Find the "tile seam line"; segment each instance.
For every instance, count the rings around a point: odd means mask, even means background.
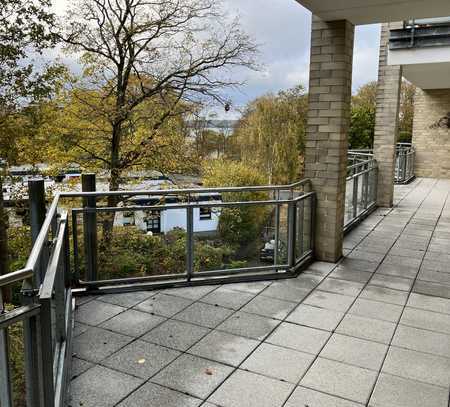
[[[407,298],[402,310],[398,323],[397,323],[389,343],[388,349],[382,362],[378,375],[376,379],[369,397],[367,405],[369,405],[374,392],[377,385],[390,350],[392,346],[392,342],[397,332],[400,322],[408,303],[410,297],[413,291],[414,285],[417,280],[420,268],[425,258],[425,254],[422,259],[410,290],[408,292]],[[447,202],[448,198],[450,192],[447,190],[446,196],[444,202],[441,207],[439,216],[436,220],[435,227],[433,230],[433,232],[428,239],[427,250],[430,243],[435,230],[436,226],[441,218],[442,214]],[[414,217],[421,208],[424,203],[433,189],[437,186],[439,180],[435,180],[434,184],[429,192],[420,203],[416,210],[411,216],[410,220]],[[403,230],[405,230],[410,221],[408,221]],[[407,380],[409,379],[403,378]]]
[[[294,389],[289,395],[281,407],[285,407],[287,402],[292,396],[295,390],[300,384],[303,379],[309,371],[312,366],[319,357],[320,354],[327,345],[333,335],[348,313],[349,310],[354,304],[360,296],[362,292],[368,285],[370,281],[373,277],[376,271],[381,263],[387,255],[387,254],[397,240],[397,238],[390,248],[387,250],[386,254],[378,265],[375,269],[370,278],[364,285],[359,293],[351,304],[345,312],[343,316],[334,330],[332,330],[330,336],[321,348],[317,354],[315,358],[311,363],[307,370],[302,376],[298,382]],[[400,200],[398,202],[395,207],[390,208],[386,215],[383,216],[380,220],[363,238],[349,253],[349,254],[356,250],[359,245],[373,232],[388,215],[392,213],[392,212],[407,196],[418,188],[422,184],[422,180],[413,188]],[[333,270],[342,262],[343,257],[336,265],[327,275],[322,281],[329,277]],[[363,405],[367,405],[370,400],[371,392],[366,403],[360,403]],[[309,296],[302,300],[302,304]],[[374,382],[377,383],[377,377]],[[388,349],[387,347],[386,354],[387,354]],[[419,209],[417,207],[416,211]],[[421,201],[425,200],[425,198]]]

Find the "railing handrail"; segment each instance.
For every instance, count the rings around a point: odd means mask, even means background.
[[[30,278],[33,277],[33,269],[25,268],[19,270],[2,275],[0,275],[0,288],[5,287]]]
[[[310,179],[304,179],[302,180],[291,184],[281,185],[269,185],[253,186],[231,187],[196,188],[180,189],[164,189],[142,190],[101,191],[87,192],[65,192],[59,193],[59,198],[72,198],[95,197],[122,196],[133,196],[156,195],[199,194],[199,193],[244,192],[269,191],[274,191],[291,190],[297,187],[312,183]]]

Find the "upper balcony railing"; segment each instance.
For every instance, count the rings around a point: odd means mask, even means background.
[[[377,164],[370,150],[353,150],[348,152],[348,161],[346,187],[344,227],[345,232],[349,230],[356,225],[376,208],[378,169]]]
[[[403,28],[391,30],[389,45],[390,50],[427,47],[446,46],[450,46],[450,17],[443,17],[439,18],[409,20],[404,22]]]
[[[396,156],[395,171],[394,178],[396,183],[403,184],[410,182],[415,176],[414,170],[415,158],[415,150],[411,143],[398,143],[396,150]]]

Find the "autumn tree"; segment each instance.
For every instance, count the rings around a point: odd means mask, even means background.
[[[399,129],[399,133],[398,142],[411,142],[413,129],[414,109],[414,102],[416,93],[416,89],[415,85],[411,83],[404,80],[402,83],[401,91],[400,104]]]
[[[237,151],[243,161],[255,167],[264,174],[268,183],[282,183],[294,181],[300,177],[303,169],[301,164],[304,148],[307,111],[307,99],[303,86],[299,86],[286,91],[282,91],[276,95],[268,95],[260,97],[248,105],[242,117],[232,138],[233,142],[233,150]]]
[[[375,131],[376,109],[376,104],[377,82],[373,81],[361,86],[352,98],[351,115],[351,122],[349,132],[349,148],[354,149],[368,149],[373,148],[373,143]],[[414,112],[414,106],[415,86],[407,81],[403,80],[401,85],[399,118],[399,128],[398,141],[411,141]]]
[[[43,50],[54,45],[56,37],[49,31],[54,22],[54,17],[50,10],[50,0],[2,0],[0,8],[0,158],[11,163],[16,159],[20,149],[16,147],[18,131],[16,117],[22,108],[35,100],[47,95],[53,87],[55,78],[61,71],[61,66],[47,66],[36,62]],[[8,272],[7,223],[7,215],[4,209],[3,198],[3,192],[0,196],[0,274]],[[0,190],[3,191],[3,180],[5,165],[0,170]]]
[[[357,92],[352,98],[351,107],[351,119],[348,140],[350,149],[369,149],[373,147],[373,143],[375,127],[376,105],[377,81],[372,81],[360,87]]]
[[[113,2],[102,0],[80,0],[67,13],[64,31],[59,35],[65,43],[67,51],[82,55],[83,75],[77,86],[81,91],[76,94],[78,103],[107,130],[98,138],[96,151],[85,140],[79,139],[79,148],[93,160],[101,161],[103,166],[110,171],[109,189],[118,190],[121,173],[126,169],[142,165],[146,153],[158,154],[156,142],[163,126],[170,120],[184,114],[191,104],[199,105],[206,97],[222,101],[222,89],[237,84],[225,75],[226,70],[238,65],[252,68],[255,49],[248,36],[244,34],[236,20],[231,21],[221,12],[219,2],[212,0],[119,0]],[[139,124],[148,121],[145,133],[137,136],[135,130]],[[108,203],[113,206],[117,201],[111,196]]]

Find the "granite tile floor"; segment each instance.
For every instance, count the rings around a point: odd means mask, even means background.
[[[393,209],[379,209],[345,237],[345,256],[338,264],[316,262],[295,280],[210,286],[103,296],[79,299],[77,309],[70,405],[89,407],[113,406],[124,407],[352,407],[449,407],[450,380],[450,181],[417,178],[411,185],[396,186],[396,203]]]

